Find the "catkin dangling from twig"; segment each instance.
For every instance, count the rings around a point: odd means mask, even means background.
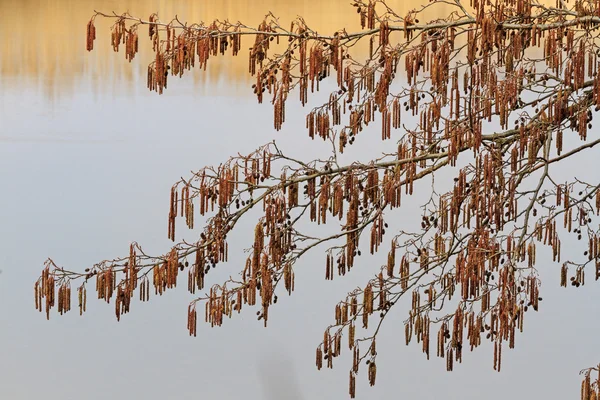
[[[86,50],[88,51],[92,51],[93,49],[93,45],[94,41],[96,38],[96,30],[94,24],[94,20],[92,19],[88,22],[87,26],[86,37]]]

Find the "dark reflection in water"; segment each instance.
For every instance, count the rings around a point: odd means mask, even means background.
[[[268,350],[261,358],[259,364],[258,374],[265,400],[278,400],[282,399],[293,400],[303,400],[302,391],[296,372],[294,361],[290,356],[290,349],[287,349],[279,343],[275,342],[269,346]]]

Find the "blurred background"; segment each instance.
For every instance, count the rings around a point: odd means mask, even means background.
[[[132,312],[116,323],[113,306],[89,300],[87,314],[81,317],[74,311],[61,318],[54,314],[49,322],[34,309],[33,286],[48,255],[65,268],[81,270],[102,259],[127,254],[130,241],[138,241],[147,253],[157,254],[170,248],[166,233],[170,185],[203,165],[216,165],[238,152],[247,153],[275,138],[281,148],[299,156],[329,155],[326,143],[310,140],[304,128],[304,110],[294,101],[288,102],[287,120],[281,133],[272,130],[272,110],[268,104],[258,105],[252,94],[245,50],[237,57],[211,58],[207,72],[194,71],[179,79],[171,78],[164,96],[146,91],[146,66],[151,58],[151,44],[140,34],[140,52],[130,65],[122,53],[113,53],[109,40],[109,23],[99,18],[94,52],[85,52],[85,28],[93,10],[131,14],[145,18],[157,11],[162,20],[211,21],[215,18],[257,25],[270,10],[286,25],[300,14],[315,31],[331,33],[345,25],[348,31],[360,29],[358,16],[349,1],[213,0],[162,1],[156,0],[0,0],[0,271],[0,399],[167,399],[347,399],[349,353],[337,359],[333,370],[316,371],[314,352],[325,327],[333,321],[335,304],[356,286],[361,286],[378,271],[384,256],[361,259],[351,274],[328,283],[323,280],[324,254],[317,249],[296,267],[296,291],[292,297],[282,296],[271,312],[267,330],[251,310],[215,329],[199,324],[197,338],[189,338],[185,326],[190,295],[182,288],[142,304],[134,303]],[[517,336],[516,350],[504,352],[502,373],[492,371],[492,347],[485,345],[474,353],[464,353],[464,364],[447,374],[443,360],[426,361],[418,346],[404,346],[404,309],[397,308],[388,318],[378,342],[378,370],[376,387],[368,387],[365,369],[357,377],[357,397],[364,399],[437,399],[574,398],[580,386],[579,369],[597,364],[600,359],[598,340],[600,309],[592,282],[577,290],[558,288],[559,267],[542,256],[538,255],[543,280],[541,312],[527,316],[525,333]],[[209,275],[210,283],[221,281],[241,270],[254,221],[249,219],[231,239],[230,262]],[[382,150],[377,124],[371,128],[374,136],[362,135],[347,157],[366,159]],[[419,224],[418,194],[393,216],[397,224]],[[588,155],[561,167],[565,179],[594,158]],[[387,2],[401,15],[421,5],[420,0]],[[193,240],[196,234],[179,229],[178,238]],[[327,85],[322,94],[313,97],[314,106],[327,97]]]

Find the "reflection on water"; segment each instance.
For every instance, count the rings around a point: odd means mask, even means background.
[[[309,25],[320,32],[332,32],[342,27],[352,30],[360,29],[358,16],[348,0],[173,0],[0,0],[0,78],[3,86],[14,87],[26,80],[29,87],[36,87],[51,95],[58,95],[79,90],[82,78],[95,90],[133,84],[144,85],[145,68],[151,57],[150,43],[145,37],[140,40],[140,55],[129,65],[122,54],[113,54],[109,42],[109,21],[98,21],[98,40],[92,53],[85,51],[85,27],[94,9],[108,13],[129,11],[133,15],[145,18],[156,11],[163,20],[169,20],[177,15],[182,21],[211,21],[216,18],[243,22],[251,26],[258,25],[266,13],[270,11],[280,18],[283,27],[298,16],[303,16]],[[212,59],[206,73],[195,73],[193,78],[197,83],[207,81],[214,82],[219,79],[242,81],[248,80],[246,55],[243,53],[230,64],[231,57]],[[401,15],[424,2],[412,0],[391,0],[387,2]]]

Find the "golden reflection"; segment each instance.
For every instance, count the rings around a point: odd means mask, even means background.
[[[177,15],[180,20],[192,22],[228,19],[233,22],[241,21],[248,25],[258,25],[269,10],[279,18],[284,26],[298,16],[303,16],[310,26],[320,32],[332,32],[343,26],[350,30],[360,30],[359,19],[349,0],[185,0],[0,0],[0,75],[5,84],[14,85],[27,79],[28,85],[36,84],[49,94],[68,92],[85,85],[104,91],[127,85],[136,85],[143,88],[147,64],[151,61],[151,42],[145,37],[140,37],[140,53],[129,66],[123,53],[113,53],[110,44],[109,21],[97,19],[98,39],[95,44],[95,49],[89,54],[85,49],[85,31],[87,22],[95,10],[108,13],[129,11],[133,15],[147,19],[151,13],[158,12],[161,19],[167,21]],[[198,83],[223,81],[249,82],[246,51],[234,58],[230,56],[211,58],[207,72],[197,71],[184,77]],[[426,2],[420,0],[391,0],[387,3],[400,15]],[[248,48],[242,42],[242,49]]]

